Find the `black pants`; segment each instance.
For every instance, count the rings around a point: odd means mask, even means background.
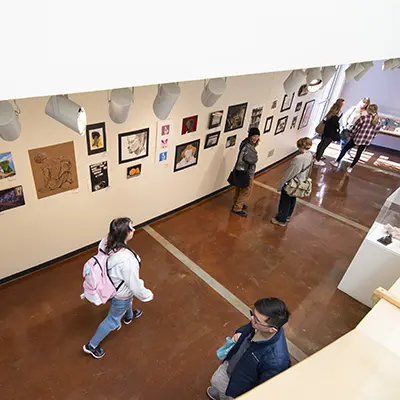
[[[320,161],[326,149],[331,143],[333,140],[332,138],[324,136],[323,135],[320,142],[318,145],[316,153],[316,160],[319,161]]]
[[[284,223],[287,222],[287,218],[290,217],[293,213],[296,203],[296,197],[289,196],[283,188],[281,192],[280,200],[278,208],[278,214],[276,215],[276,219],[280,222]]]
[[[335,161],[340,162],[347,152],[348,151],[355,146],[353,139],[350,139],[349,141],[342,150],[337,160]],[[362,153],[367,147],[366,145],[359,145],[357,149],[357,152],[355,157],[351,165],[351,169],[352,168],[356,165],[360,158]]]

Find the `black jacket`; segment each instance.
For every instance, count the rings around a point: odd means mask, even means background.
[[[337,116],[333,116],[327,120],[325,120],[325,124],[324,129],[323,136],[331,138],[335,141],[340,139],[340,133],[339,135],[340,130],[339,121],[339,117]]]

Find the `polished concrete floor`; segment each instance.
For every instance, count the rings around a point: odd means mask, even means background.
[[[47,269],[0,287],[2,305],[0,313],[0,392],[3,399],[100,399],[204,399],[209,378],[219,363],[214,352],[238,326],[247,322],[246,317],[215,291],[144,230],[140,230],[130,244],[143,258],[142,277],[155,294],[155,301],[142,305],[145,314],[141,319],[110,335],[103,344],[107,354],[102,360],[96,360],[82,353],[81,346],[88,340],[107,311],[106,307],[96,307],[80,299],[82,265],[94,251],[88,252]],[[249,217],[244,219],[230,213],[232,191],[228,191],[152,225],[153,229],[249,307],[258,297],[277,296],[286,301],[293,314],[286,330],[288,339],[308,356],[312,354],[355,327],[368,311],[366,307],[336,289],[337,285],[365,236],[366,232],[321,211],[327,210],[369,228],[386,198],[399,185],[400,177],[358,165],[349,178],[342,169],[320,168],[313,171],[315,190],[307,201],[318,207],[311,208],[308,204],[298,204],[292,221],[287,228],[273,226],[268,222],[275,213],[279,194],[260,186],[255,186],[249,205]],[[275,188],[287,162],[257,177],[258,182]],[[381,170],[395,171],[392,165],[378,165]]]

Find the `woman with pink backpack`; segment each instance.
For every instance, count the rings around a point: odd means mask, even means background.
[[[107,270],[108,276],[111,282],[115,287],[116,291],[114,296],[110,301],[110,308],[107,317],[102,321],[93,337],[87,344],[83,346],[83,351],[97,359],[103,357],[105,353],[100,344],[103,340],[110,332],[121,328],[121,320],[127,325],[131,323],[134,319],[138,319],[143,313],[141,310],[132,308],[132,303],[134,296],[144,303],[153,300],[154,296],[152,292],[144,286],[144,282],[139,277],[139,271],[141,264],[141,258],[127,246],[127,242],[132,239],[135,230],[132,221],[128,218],[118,218],[111,221],[109,233],[99,244],[99,251],[108,255],[107,262]]]

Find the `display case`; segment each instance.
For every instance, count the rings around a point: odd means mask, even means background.
[[[373,141],[372,144],[379,146],[388,148],[396,150],[400,150],[400,117],[398,116],[383,114],[379,114],[381,126],[380,132]]]

